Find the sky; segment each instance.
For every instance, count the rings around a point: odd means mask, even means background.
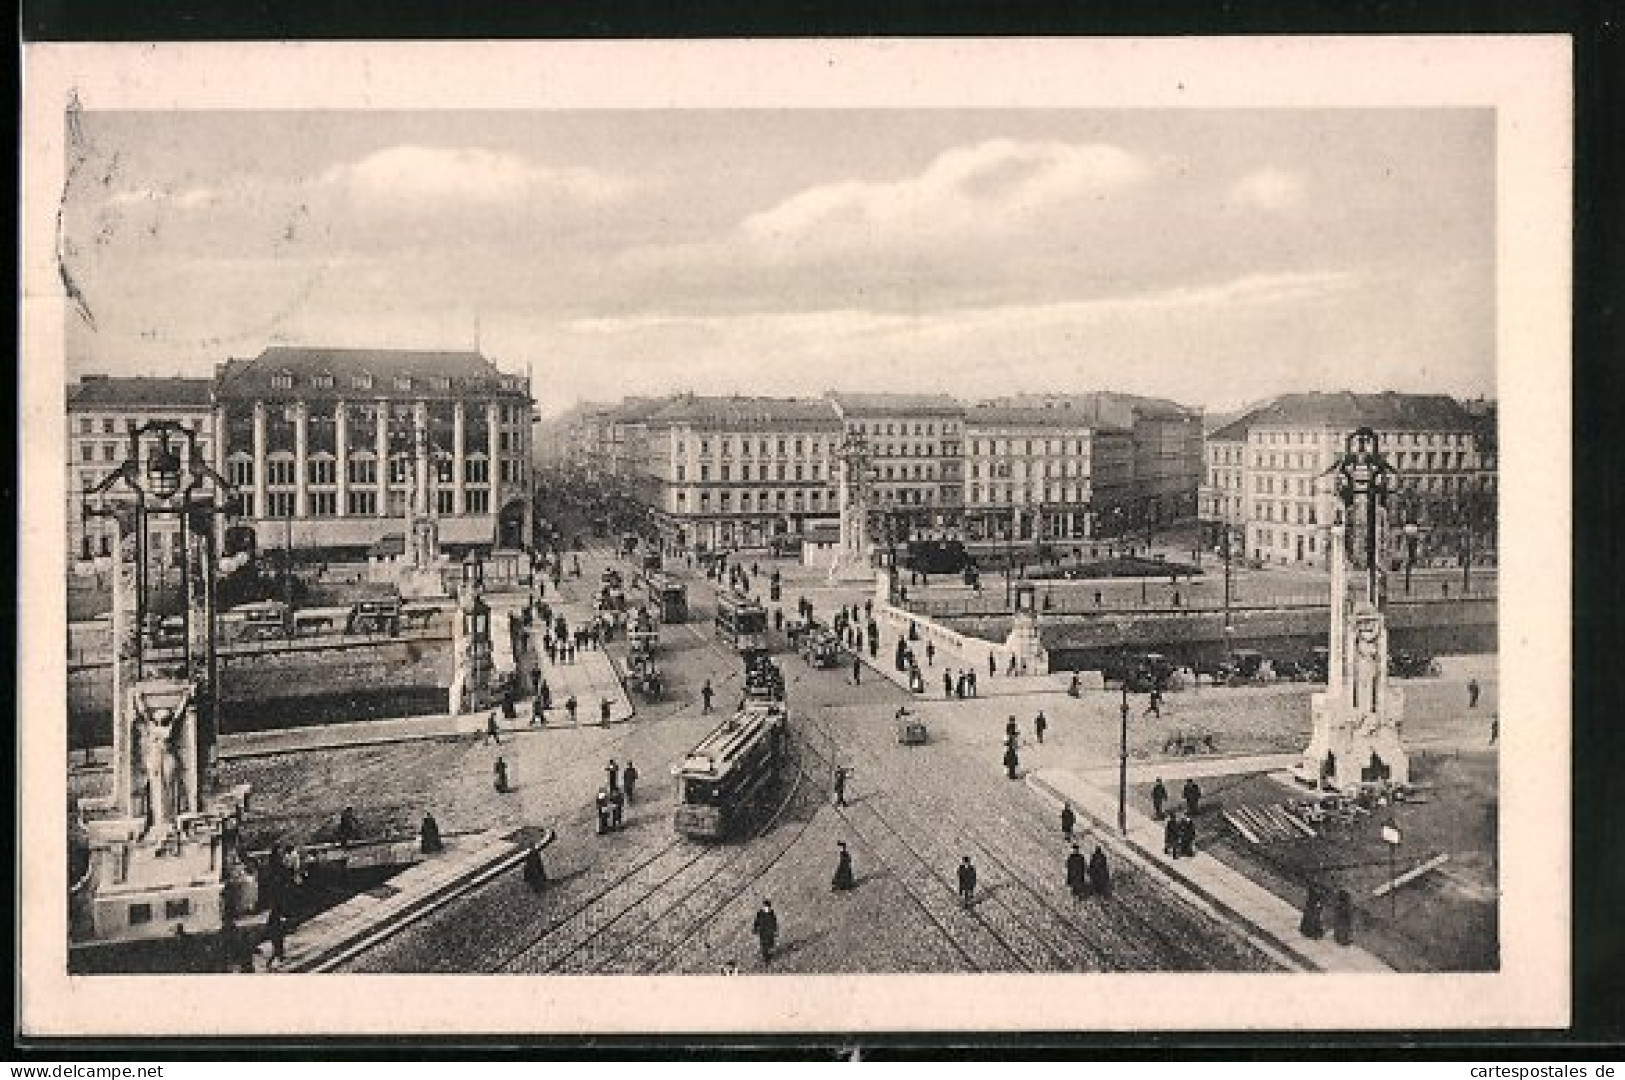
[[[481,350],[510,372],[532,371],[542,413],[556,414],[578,401],[675,392],[804,395],[834,389],[950,392],[968,400],[1015,392],[1130,391],[1223,411],[1286,391],[1352,389],[1495,396],[1495,115],[1490,110],[667,110],[641,111],[387,112],[87,112],[70,144],[60,243],[63,265],[85,304],[68,325],[68,374],[211,374],[214,364],[276,344]]]

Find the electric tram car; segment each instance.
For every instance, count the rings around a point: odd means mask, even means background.
[[[720,642],[742,653],[767,649],[767,612],[760,602],[729,590],[719,590],[717,598],[716,631]]]
[[[687,622],[688,606],[686,586],[662,573],[657,572],[646,575],[645,584],[649,601],[656,611],[662,623],[673,624]]]
[[[678,803],[673,824],[680,835],[701,840],[721,840],[738,834],[776,784],[781,773],[788,765],[788,715],[783,706],[767,702],[749,702],[697,745],[676,768]]]

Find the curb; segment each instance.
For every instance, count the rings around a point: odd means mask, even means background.
[[[280,973],[320,974],[326,972],[403,930],[457,898],[485,884],[522,863],[531,846],[514,843],[512,849],[464,876],[455,879],[392,913],[375,925],[320,949],[297,963],[279,969]],[[537,846],[540,850],[549,847],[558,836],[550,827]]]
[[[1290,970],[1316,972],[1325,970],[1291,944],[1258,925],[1249,917],[1162,861],[1137,842],[1116,833],[1109,823],[1102,821],[1090,808],[1061,794],[1048,782],[1031,773],[1023,779],[1026,784],[1048,798],[1073,805],[1080,815],[1094,822],[1100,839],[1122,852],[1126,852],[1139,865],[1200,900],[1202,904],[1228,918],[1236,930],[1252,944]]]

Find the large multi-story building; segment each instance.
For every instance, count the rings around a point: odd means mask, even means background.
[[[654,491],[644,504],[654,507],[657,521],[669,544],[710,549],[765,546],[778,537],[803,535],[809,522],[834,519],[839,511],[836,493],[842,425],[829,401],[741,397],[700,397],[683,394],[637,419],[646,451],[640,459]]]
[[[130,431],[153,421],[175,421],[195,431],[199,449],[209,461],[214,439],[214,415],[211,405],[211,385],[209,379],[170,377],[115,377],[88,374],[67,388],[67,550],[73,562],[84,563],[111,556],[115,527],[110,520],[86,516],[85,493],[105,481],[130,455]],[[155,520],[152,528],[159,557],[178,561],[180,535],[172,523]]]
[[[947,394],[829,393],[844,434],[862,436],[868,447],[872,463],[871,496],[879,524],[878,537],[898,543],[913,538],[958,536],[964,526],[963,406]]]
[[[964,436],[965,458],[965,530],[967,539],[1064,540],[1095,536],[1093,494],[1095,430],[1071,409],[982,406],[966,410]]]
[[[1010,395],[987,403],[994,406],[1056,410],[1077,417],[1075,422],[1097,432],[1094,495],[1095,521],[1104,535],[1153,529],[1188,519],[1197,513],[1197,492],[1203,476],[1202,413],[1165,399],[1102,391],[1072,394],[1042,393]]]
[[[215,466],[241,494],[245,520],[262,548],[291,544],[297,551],[360,554],[391,537],[405,537],[408,518],[436,519],[440,542],[446,546],[517,548],[530,542],[532,404],[524,377],[501,372],[492,361],[477,353],[277,347],[249,359],[232,359],[218,367],[214,387]]]
[[[1484,447],[1484,423],[1446,395],[1359,394],[1347,393],[1285,394],[1213,434],[1208,444],[1208,473],[1201,497],[1204,529],[1211,542],[1228,526],[1248,557],[1267,563],[1324,567],[1326,551],[1322,532],[1326,510],[1322,478],[1330,470],[1354,431],[1367,426],[1377,434],[1381,453],[1397,473],[1398,486],[1388,522],[1398,535],[1390,550],[1400,551],[1414,542],[1419,560],[1453,559],[1458,553],[1481,563],[1494,561],[1494,491],[1493,449]]]

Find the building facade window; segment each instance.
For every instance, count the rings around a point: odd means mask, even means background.
[[[377,512],[377,495],[376,490],[368,489],[352,489],[347,494],[347,513],[354,516],[374,516]]]

